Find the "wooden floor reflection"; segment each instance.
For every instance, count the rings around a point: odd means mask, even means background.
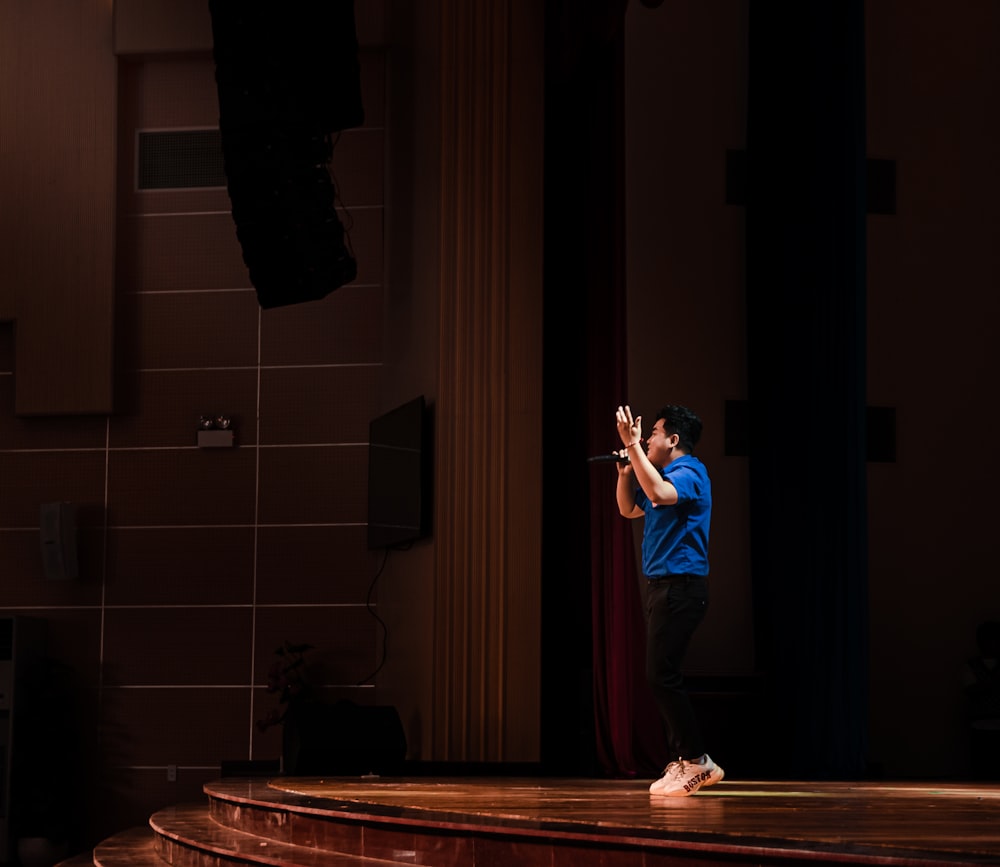
[[[402,817],[452,832],[477,828],[501,828],[527,834],[564,835],[579,840],[655,840],[661,846],[750,857],[767,853],[779,860],[825,860],[843,863],[1000,864],[1000,784],[942,783],[862,783],[728,780],[684,799],[649,795],[647,781],[617,781],[580,779],[420,778],[279,778],[268,781],[268,788],[288,795],[306,797],[340,811],[364,811],[384,817]]]

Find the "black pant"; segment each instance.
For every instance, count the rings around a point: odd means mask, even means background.
[[[980,781],[1000,781],[1000,730],[972,728],[970,732],[971,738],[971,778]]]
[[[707,582],[704,576],[681,575],[648,579],[646,607],[647,617],[647,643],[646,676],[665,726],[671,760],[678,759],[690,760],[700,757],[705,751],[699,724],[689,697],[685,689],[681,672],[683,658],[695,630],[706,614],[708,602]]]

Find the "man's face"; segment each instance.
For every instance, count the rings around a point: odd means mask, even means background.
[[[678,438],[677,434],[670,434],[666,432],[664,419],[657,420],[647,439],[647,455],[651,463],[661,467],[666,465],[671,459],[673,449],[677,446]]]

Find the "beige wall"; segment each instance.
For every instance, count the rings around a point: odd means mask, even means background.
[[[744,209],[725,205],[725,151],[745,147],[747,36],[746,2],[731,0],[719,3],[671,2],[653,10],[630,3],[626,21],[626,125],[629,402],[647,418],[666,402],[695,406],[706,426],[698,452],[711,470],[713,484],[712,611],[690,647],[688,663],[693,671],[714,674],[748,674],[754,671],[749,539],[747,458],[724,456],[724,401],[747,399],[744,281]]]
[[[1000,117],[987,107],[1000,86],[1000,70],[993,61],[1000,20],[999,7],[969,0],[949,5],[945,18],[936,4],[883,1],[868,4],[869,154],[897,160],[897,216],[869,218],[869,403],[897,407],[898,462],[869,467],[872,632],[872,753],[890,769],[915,767],[945,774],[964,763],[961,685],[965,659],[975,653],[974,632],[979,621],[1000,616],[1000,595],[994,577],[997,550],[995,490],[1000,468],[994,442],[1000,411],[992,393],[1000,370],[993,333],[1000,314],[1000,224],[995,203],[1000,199],[1000,175],[996,159]]]

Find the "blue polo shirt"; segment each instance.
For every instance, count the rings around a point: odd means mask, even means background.
[[[661,471],[663,478],[676,488],[679,502],[668,506],[651,505],[644,491],[638,487],[635,497],[636,504],[645,512],[642,546],[642,565],[644,573],[649,579],[682,574],[707,575],[709,571],[708,551],[712,501],[710,480],[706,468],[699,459],[691,455],[684,455],[672,461]]]

